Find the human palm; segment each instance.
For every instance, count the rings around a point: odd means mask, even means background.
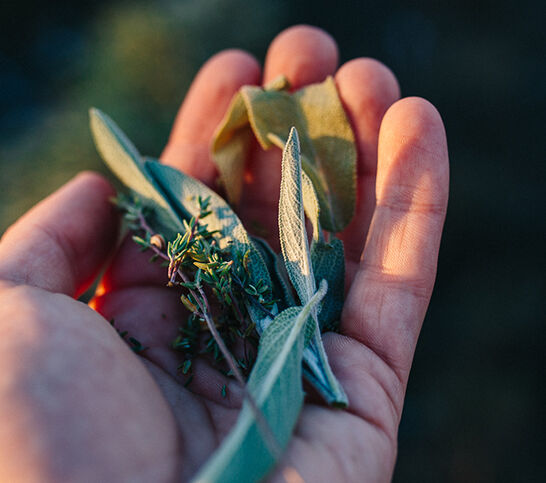
[[[195,363],[193,382],[184,388],[186,377],[179,372],[180,357],[169,348],[185,312],[175,293],[165,287],[165,270],[149,263],[130,240],[125,240],[112,259],[90,307],[73,299],[95,276],[115,243],[118,219],[107,199],[113,190],[100,176],[84,173],[36,207],[8,231],[0,244],[0,414],[0,480],[5,481],[168,481],[190,478],[211,454],[235,422],[242,399],[242,388],[200,360]],[[327,408],[312,394],[304,406],[293,438],[271,479],[275,481],[385,481],[391,478],[395,460],[397,431],[413,352],[433,286],[448,189],[447,147],[441,119],[435,109],[421,98],[400,99],[397,82],[389,70],[375,60],[358,58],[337,69],[337,47],[327,34],[311,27],[295,27],[280,34],[270,46],[262,76],[257,61],[242,51],[226,51],[210,59],[197,76],[179,113],[161,160],[213,186],[217,174],[209,154],[210,140],[234,93],[244,84],[259,84],[285,73],[294,89],[333,74],[356,137],[358,153],[358,198],[355,219],[340,236],[345,244],[348,290],[339,333],[324,334],[324,342],[332,368],[346,391],[350,404],[348,411]],[[247,164],[240,215],[249,230],[258,225],[271,240],[275,240],[280,172],[280,152],[255,148]],[[110,326],[112,318],[117,329],[126,331],[149,348],[139,356],[132,353]]]

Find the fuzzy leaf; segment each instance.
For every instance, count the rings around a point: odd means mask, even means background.
[[[279,234],[281,249],[289,277],[300,299],[301,304],[305,304],[315,291],[315,281],[313,276],[305,225],[302,189],[302,171],[300,157],[298,135],[296,129],[292,128],[283,153],[279,208]]]
[[[282,173],[279,206],[279,234],[282,254],[289,277],[300,299],[300,304],[306,304],[310,297],[315,292],[315,278],[311,261],[305,226],[302,181],[302,171],[298,137],[296,129],[292,127],[283,155],[281,171]],[[331,370],[323,345],[319,328],[318,311],[313,311],[312,316],[317,326],[310,344],[305,350],[304,359],[306,366],[306,375],[328,403],[344,407],[348,404],[347,397],[343,389]],[[316,215],[317,209],[310,209],[311,213]],[[307,192],[308,198],[311,197],[311,192]],[[317,231],[321,232],[316,221]]]
[[[328,282],[329,290],[328,296],[323,302],[322,308],[318,318],[321,331],[332,330],[336,329],[340,321],[344,300],[345,264],[343,244],[341,240],[332,237],[328,243],[322,241],[314,242],[311,246],[311,258],[314,275],[317,283],[324,278]]]
[[[352,129],[338,95],[336,86],[332,77],[328,77],[324,82],[310,85],[296,92],[295,96],[303,116],[306,121],[306,133],[309,138],[314,149],[314,157],[309,153],[309,159],[315,169],[305,169],[312,181],[321,202],[321,222],[324,228],[332,232],[341,231],[349,222],[353,216],[356,202],[356,146]]]
[[[302,175],[302,190],[304,209],[306,215],[313,227],[313,241],[317,242],[323,238],[319,219],[320,213],[320,208],[317,196],[312,182],[303,170]]]
[[[244,170],[244,165],[253,137],[252,133],[249,127],[249,122],[246,104],[239,91],[233,98],[223,119],[216,130],[212,145],[212,154],[219,172],[219,179],[225,190],[228,198],[231,202],[236,204],[240,200]],[[287,79],[283,76],[279,76],[266,85],[264,89],[274,91],[285,90],[288,86]]]
[[[313,334],[308,346],[305,348],[303,356],[304,363],[303,372],[305,377],[319,393],[328,404],[335,407],[342,408],[348,407],[349,403],[347,396],[341,384],[335,376],[332,371],[327,358],[319,331],[317,329]]]
[[[344,289],[345,263],[343,245],[342,241],[334,237],[327,243],[323,238],[319,220],[319,206],[316,194],[312,183],[306,175],[302,173],[303,200],[305,213],[313,227],[313,241],[311,245],[311,263],[316,283],[323,279],[327,280],[330,290],[328,295],[325,299],[318,318],[321,331],[332,330],[336,329],[339,322],[344,300]]]
[[[240,199],[241,194],[245,160],[252,141],[252,134],[248,128],[248,117],[246,107],[241,95],[238,93],[234,97],[229,107],[226,115],[218,128],[212,144],[212,151],[219,173],[219,179],[225,190],[229,200],[236,202]]]
[[[259,250],[267,265],[273,283],[275,299],[276,298],[280,299],[279,310],[283,310],[288,307],[296,305],[290,286],[282,258],[278,256],[264,239],[252,236],[251,238],[255,245]]]
[[[248,383],[248,388],[266,419],[281,449],[285,448],[289,441],[301,410],[304,394],[301,382],[301,367],[302,355],[306,339],[315,326],[310,313],[316,310],[327,289],[327,282],[322,282],[319,291],[313,295],[304,307],[291,307],[277,315],[261,337],[257,359]],[[275,458],[269,450],[261,434],[250,406],[245,402],[235,425],[222,444],[195,478],[193,482],[232,482],[237,483],[258,481],[265,477],[275,463]]]
[[[107,165],[116,176],[132,191],[139,197],[145,207],[151,210],[149,224],[158,232],[162,233],[169,238],[174,238],[178,232],[183,231],[183,226],[178,216],[173,210],[160,191],[144,170],[142,157],[136,148],[111,118],[97,109],[93,108],[90,111],[90,126],[97,149]]]
[[[356,196],[356,151],[353,133],[338,95],[334,80],[329,76],[324,82],[307,86],[292,94],[282,90],[263,89],[255,86],[244,86],[236,96],[232,109],[215,135],[225,143],[236,132],[229,119],[238,116],[236,126],[237,132],[244,130],[243,119],[247,119],[259,143],[265,150],[274,145],[283,149],[290,127],[295,126],[300,135],[303,168],[314,184],[321,209],[320,217],[322,225],[326,230],[334,232],[342,230],[349,222],[354,212]],[[240,193],[242,178],[228,180],[234,184],[227,190],[231,193]],[[224,161],[217,158],[213,147],[213,157],[220,166]],[[246,117],[242,114],[244,102],[246,109]],[[229,200],[237,202],[239,198]]]
[[[344,287],[345,265],[343,243],[333,236],[328,243],[324,241],[319,220],[319,206],[315,191],[311,181],[303,171],[302,182],[304,210],[313,227],[313,241],[311,245],[311,262],[316,283],[325,278],[330,286],[330,291],[324,302],[318,319],[321,331],[334,330],[339,322],[344,299]]]

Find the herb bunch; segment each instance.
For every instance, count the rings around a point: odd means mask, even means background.
[[[320,332],[337,328],[343,303],[345,270],[343,244],[334,234],[347,226],[354,212],[356,185],[356,151],[352,131],[332,79],[328,78],[324,83],[309,85],[291,94],[283,79],[263,88],[244,86],[234,98],[214,137],[211,153],[220,173],[220,180],[231,202],[237,203],[241,194],[244,159],[253,133],[263,150],[275,146],[283,148],[279,209],[279,242],[282,254],[276,254],[265,241],[250,236],[230,205],[207,186],[175,169],[143,156],[113,121],[99,110],[91,109],[91,128],[99,152],[109,167],[132,192],[130,197],[118,198],[118,204],[124,212],[135,242],[165,264],[167,284],[179,292],[180,300],[189,311],[172,346],[182,354],[181,371],[190,383],[196,357],[208,357],[219,370],[234,377],[242,385],[245,398],[235,426],[196,477],[198,481],[255,481],[264,477],[278,459],[291,438],[304,401],[302,377],[306,378],[330,406],[348,407],[347,396],[331,369]],[[306,234],[306,217],[313,230],[310,244]]]
[[[217,230],[209,230],[205,219],[213,212],[209,209],[210,197],[197,196],[195,202],[199,211],[198,215],[183,221],[184,232],[177,233],[175,240],[167,241],[163,235],[154,231],[146,220],[146,208],[138,197],[119,194],[113,201],[123,213],[129,229],[135,233],[131,238],[142,250],[152,252],[151,262],[161,260],[166,268],[166,285],[180,289],[180,299],[189,312],[187,319],[179,329],[180,333],[172,343],[172,348],[183,354],[183,360],[178,369],[187,377],[186,385],[190,384],[193,377],[192,362],[197,357],[209,354],[213,364],[226,375],[235,377],[230,361],[236,365],[244,379],[248,378],[255,360],[259,338],[255,325],[246,309],[249,303],[270,315],[275,302],[270,288],[260,279],[256,285],[252,284],[248,268],[249,252],[231,252],[219,247]],[[241,355],[235,358],[231,357],[238,345],[242,346]]]

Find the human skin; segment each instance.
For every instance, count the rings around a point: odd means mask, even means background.
[[[107,481],[153,482],[188,480],[203,464],[235,422],[241,402],[242,388],[202,362],[196,364],[191,390],[184,388],[179,372],[180,356],[168,348],[185,313],[175,293],[165,287],[165,274],[127,239],[110,258],[116,244],[119,219],[109,200],[114,190],[100,175],[84,172],[32,209],[4,234],[0,247],[0,481],[18,482]],[[285,73],[295,89],[333,74],[356,137],[358,156],[358,198],[355,218],[340,236],[345,243],[348,289],[339,332],[324,334],[324,344],[334,372],[345,389],[351,405],[347,410],[330,409],[311,396],[305,404],[289,447],[271,477],[271,481],[390,481],[396,459],[398,427],[415,347],[432,291],[448,196],[448,157],[445,133],[439,113],[429,102],[419,98],[399,99],[399,86],[393,74],[382,64],[369,58],[354,59],[338,68],[338,49],[330,35],[313,27],[297,26],[280,33],[269,48],[263,72],[255,59],[243,51],[227,50],[211,58],[199,72],[178,114],[161,160],[213,186],[217,175],[209,153],[211,138],[233,95],[243,84],[261,84]],[[263,152],[256,148],[249,157],[240,214],[246,224],[258,219],[275,238],[280,176],[280,150]],[[131,352],[108,322],[110,318],[149,348],[140,357]],[[76,300],[108,261],[109,266],[90,306]],[[220,395],[223,384],[227,384],[227,398]]]

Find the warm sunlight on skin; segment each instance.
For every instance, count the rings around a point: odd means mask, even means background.
[[[372,223],[383,223],[382,217],[391,219],[390,232],[379,238],[379,246],[370,248],[377,250],[377,258],[381,260],[381,269],[386,274],[400,277],[415,285],[422,284],[424,289],[433,289],[429,281],[434,279],[436,263],[434,259],[427,263],[429,250],[434,250],[439,243],[449,176],[447,166],[440,162],[448,156],[442,125],[434,122],[439,120],[439,116],[435,111],[423,112],[418,99],[406,99],[406,119],[397,120],[394,129],[380,131],[379,140],[379,156],[381,165],[378,170],[376,190],[377,196],[377,206]],[[443,141],[433,145],[421,146],[424,134],[434,135]],[[384,122],[389,122],[398,106],[394,105],[385,116]],[[426,133],[431,126],[438,125],[436,132]],[[437,233],[435,238],[424,236],[432,232]],[[430,158],[429,164],[417,160]],[[392,132],[399,132],[400,136],[393,136]],[[438,190],[438,186],[446,186],[444,190]]]
[[[169,348],[184,311],[177,297],[165,285],[165,273],[127,239],[111,257],[118,238],[118,215],[109,200],[114,189],[98,174],[85,173],[75,178],[25,215],[3,236],[0,247],[0,481],[55,483],[61,481],[97,481],[168,482],[189,480],[205,462],[237,420],[242,390],[203,361],[197,365],[190,392],[179,373],[180,357]],[[248,52],[227,50],[211,58],[199,72],[180,109],[162,160],[214,187],[217,173],[209,154],[212,136],[235,93],[245,84],[259,85],[285,73],[294,89],[333,75],[356,138],[358,157],[358,198],[355,220],[340,234],[345,246],[348,289],[339,333],[324,334],[324,344],[333,370],[346,392],[351,405],[347,411],[333,410],[309,399],[302,411],[294,434],[270,481],[286,481],[282,474],[312,482],[390,482],[397,454],[397,435],[413,354],[432,291],[448,193],[448,160],[446,139],[441,117],[431,103],[419,98],[399,99],[400,91],[394,74],[377,60],[357,58],[339,67],[335,40],[321,29],[298,25],[279,34],[272,43],[262,67]],[[255,219],[272,235],[276,234],[280,173],[280,150],[260,151],[255,149],[246,161],[251,178],[246,180],[239,214],[249,228]],[[109,264],[92,308],[74,299]],[[118,329],[126,331],[150,348],[140,356],[134,355],[110,324],[113,318]],[[219,391],[226,384],[227,398]]]
[[[385,275],[397,276],[404,280],[417,280],[427,278],[422,272],[423,268],[422,264],[412,256],[405,249],[407,243],[420,243],[424,245],[417,250],[422,253],[426,252],[428,240],[423,240],[422,234],[428,230],[429,214],[435,210],[433,205],[423,200],[433,184],[430,173],[423,172],[416,184],[409,189],[407,194],[408,199],[402,202],[407,204],[409,213],[402,215],[392,223],[389,234],[381,239],[382,246],[377,247],[381,270]],[[387,210],[397,210],[386,204],[378,205]],[[401,193],[396,196],[403,197],[406,196]],[[402,193],[406,188],[401,188]]]

